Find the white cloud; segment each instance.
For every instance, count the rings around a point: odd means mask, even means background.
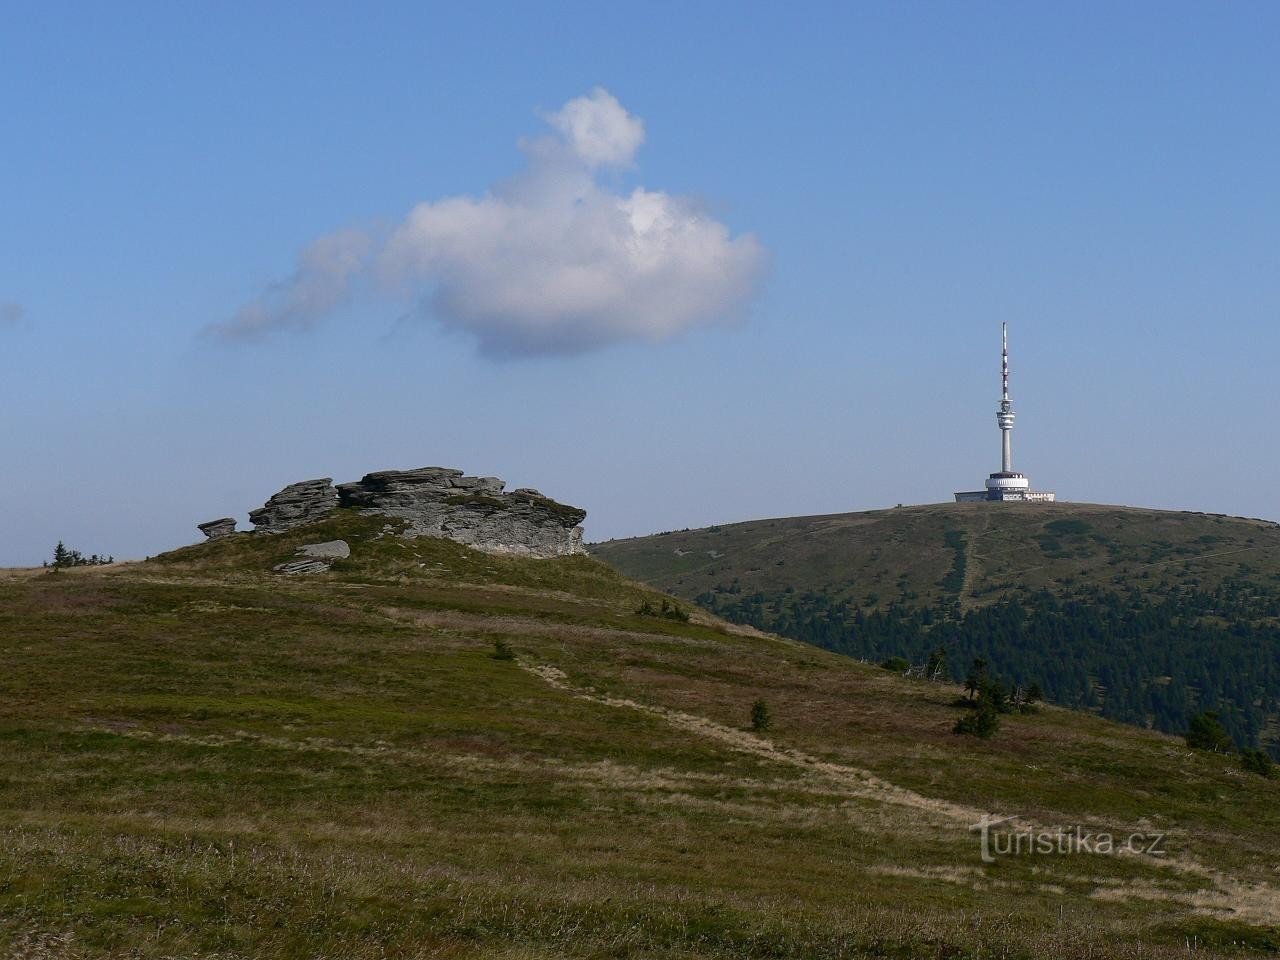
[[[690,199],[639,187],[623,192],[601,181],[601,170],[629,168],[645,136],[644,125],[607,92],[600,88],[544,117],[552,132],[520,144],[528,163],[524,172],[479,197],[450,197],[417,205],[372,258],[386,289],[427,300],[429,314],[445,326],[475,337],[483,351],[493,354],[575,352],[622,340],[659,341],[694,327],[720,322],[736,315],[753,294],[767,255],[752,235],[734,236]],[[349,256],[317,255],[314,244],[292,278],[268,291],[216,329],[231,335],[259,334],[275,328],[308,326],[342,299],[365,261],[366,247]]]
[[[597,88],[588,96],[576,98],[566,103],[560,110],[546,116],[546,120],[561,136],[565,144],[589,167],[630,165],[645,136],[643,121],[630,115],[614,97],[602,88]]]
[[[16,324],[23,320],[25,316],[25,311],[22,305],[11,301],[0,301],[0,325],[5,325]]]
[[[372,245],[369,237],[360,230],[349,229],[322,236],[302,251],[295,272],[284,281],[271,285],[258,297],[243,306],[228,320],[212,325],[208,331],[233,339],[254,339],[276,329],[308,329],[324,315],[346,299],[352,281],[364,267]]]

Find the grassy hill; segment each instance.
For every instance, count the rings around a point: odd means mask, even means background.
[[[1243,772],[1231,757],[1193,751],[1163,735],[1052,707],[1008,718],[990,741],[955,735],[958,687],[909,679],[800,643],[728,626],[695,610],[690,620],[638,614],[664,599],[588,557],[533,561],[485,556],[446,541],[378,537],[382,523],[340,513],[329,521],[276,537],[235,536],[134,565],[0,574],[0,955],[19,957],[549,958],[1156,957],[1260,955],[1280,949],[1280,887],[1273,847],[1280,830],[1280,782]],[[987,814],[1010,817],[1003,832],[1069,829],[1163,840],[1159,852],[1019,853],[983,859],[971,826]],[[354,552],[327,574],[290,578],[269,572],[301,543],[344,537]],[[764,732],[748,729],[753,702],[766,700],[774,725]]]
[[[1204,708],[1219,710],[1238,742],[1276,747],[1280,739],[1280,527],[1269,521],[1086,504],[976,504],[931,505],[842,515],[765,520],[603,543],[592,551],[630,576],[697,602],[721,615],[861,658],[902,656],[919,663],[939,646],[949,649],[952,674],[961,678],[973,658],[981,656],[1016,683],[1039,683],[1059,703],[1097,711],[1114,719],[1172,730],[1184,730],[1189,714]]]

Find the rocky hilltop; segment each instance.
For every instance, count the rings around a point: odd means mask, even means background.
[[[404,471],[382,471],[368,474],[358,482],[341,484],[337,489],[341,506],[409,521],[402,535],[445,537],[487,552],[536,557],[550,557],[583,553],[581,524],[587,511],[553,501],[531,487],[504,492],[504,481],[497,478],[464,476],[462,471],[434,466]]]
[[[275,534],[321,519],[333,511],[337,505],[337,494],[330,477],[300,482],[287,486],[268,499],[264,506],[250,512],[249,517],[257,533]]]
[[[405,521],[397,535],[409,538],[425,536],[447,538],[485,552],[537,558],[546,558],[584,553],[582,525],[587,511],[560,503],[528,487],[507,492],[500,478],[467,476],[460,470],[440,467],[425,467],[416,469],[379,471],[367,474],[360,480],[334,486],[331,477],[304,481],[287,486],[249,514],[255,534],[278,534],[321,519],[341,508]],[[214,539],[235,533],[234,520],[227,518],[198,525],[208,538]]]

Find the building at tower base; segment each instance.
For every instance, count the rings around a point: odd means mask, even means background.
[[[1007,502],[1052,502],[1056,500],[1056,494],[1052,492],[1031,490],[1029,481],[1025,475],[1012,470],[1012,445],[1011,438],[1015,417],[1009,392],[1009,375],[1007,325],[1002,325],[1002,399],[997,414],[997,423],[1002,435],[1002,463],[1001,470],[990,475],[986,481],[984,490],[954,493],[956,502],[998,501]]]
[[[958,492],[954,494],[956,502],[996,501],[1047,502],[1055,502],[1056,496],[1055,492],[1033,490],[1029,489],[1029,482],[1024,474],[998,472],[991,475],[986,482],[986,489],[978,491]]]

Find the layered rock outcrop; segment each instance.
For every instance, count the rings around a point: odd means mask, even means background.
[[[236,520],[232,518],[223,518],[198,524],[198,528],[208,539],[213,540],[236,533]]]
[[[402,471],[383,471],[367,474],[362,480],[337,486],[340,505],[406,521],[403,537],[427,536],[448,538],[486,552],[544,558],[583,553],[581,524],[587,511],[561,504],[528,487],[504,493],[505,482],[497,478],[464,476],[461,471],[436,466]]]
[[[330,477],[296,483],[287,486],[267,500],[263,507],[250,512],[249,517],[255,528],[254,533],[275,534],[322,519],[338,507],[337,493]]]
[[[467,476],[460,470],[438,467],[426,467],[410,470],[373,472],[358,481],[334,486],[330,477],[289,484],[248,515],[257,534],[277,534],[327,518],[340,506],[364,513],[402,520],[401,529],[388,526],[406,539],[425,536],[450,539],[489,553],[545,558],[584,553],[582,524],[587,511],[560,503],[529,487],[508,491],[500,478]],[[350,554],[348,545],[341,541],[304,547],[296,560],[276,566],[282,573],[313,573],[328,569],[329,564]],[[226,518],[198,525],[208,538],[216,539],[235,532],[235,519]]]

